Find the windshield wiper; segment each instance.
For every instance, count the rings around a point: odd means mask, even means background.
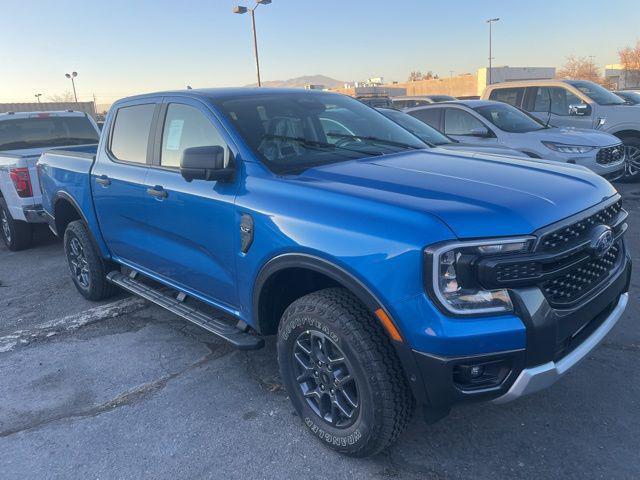
[[[334,137],[368,141],[408,149],[412,149],[416,150],[420,149],[420,147],[400,142],[388,140],[373,136],[363,136],[359,135],[343,134],[330,132],[325,135],[328,137]]]

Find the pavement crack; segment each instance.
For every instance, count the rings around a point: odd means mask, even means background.
[[[88,310],[44,323],[29,329],[15,331],[11,334],[0,337],[0,353],[9,352],[18,347],[23,347],[39,341],[64,334],[72,333],[86,326],[103,320],[110,319],[141,310],[147,305],[144,300],[134,297],[130,297],[107,304],[98,306]]]
[[[602,347],[613,350],[621,351],[625,351],[640,352],[640,344],[622,344],[614,342],[602,342]]]
[[[27,431],[36,430],[54,422],[62,420],[95,417],[124,406],[134,405],[165,388],[169,382],[185,374],[202,366],[211,360],[220,358],[228,354],[231,348],[217,348],[213,349],[208,345],[209,352],[199,360],[180,370],[139,386],[129,391],[125,392],[106,402],[87,409],[69,412],[53,416],[24,425],[6,430],[0,431],[0,438],[6,437]]]

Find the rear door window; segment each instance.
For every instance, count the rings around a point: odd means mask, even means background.
[[[498,101],[509,104],[513,106],[520,107],[521,105],[524,92],[524,87],[517,88],[500,88],[492,90],[489,97],[490,100]]]
[[[486,128],[481,121],[477,119],[467,112],[456,108],[448,108],[445,110],[444,133],[448,135],[470,135],[472,130],[478,128]]]
[[[569,105],[578,105],[583,103],[578,97],[566,89],[561,87],[538,87],[533,102],[533,112],[550,112],[557,115],[564,116],[569,116]]]
[[[407,112],[412,116],[418,119],[436,129],[440,131],[440,126],[442,109],[438,108],[426,108],[423,109]]]
[[[111,136],[110,149],[112,155],[118,160],[143,164],[147,162],[147,150],[149,139],[150,131],[156,104],[145,104],[118,108]]]

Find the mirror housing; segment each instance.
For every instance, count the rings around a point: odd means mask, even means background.
[[[591,107],[587,104],[572,104],[570,105],[569,106],[569,115],[572,116],[586,116],[590,115],[591,111]]]
[[[487,138],[492,136],[492,135],[488,128],[483,126],[484,127],[479,127],[471,129],[469,135],[474,137]]]
[[[180,173],[187,182],[197,179],[208,181],[229,181],[233,178],[235,171],[232,165],[225,166],[225,147],[217,146],[206,146],[185,148],[180,164]]]

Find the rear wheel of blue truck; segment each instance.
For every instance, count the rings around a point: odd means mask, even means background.
[[[82,221],[77,220],[69,223],[64,234],[64,247],[72,279],[79,292],[88,300],[97,301],[108,298],[116,293],[117,288],[106,279],[108,265],[102,260],[89,236],[87,229]]]
[[[309,294],[293,302],[284,313],[278,330],[278,358],[281,376],[295,409],[308,429],[327,446],[344,454],[361,457],[378,453],[392,444],[404,429],[412,416],[414,401],[391,343],[380,325],[362,303],[349,292],[341,288],[329,288]]]
[[[32,229],[30,224],[26,222],[13,219],[4,198],[0,197],[0,234],[7,248],[12,251],[18,251],[28,248],[32,242]]]

